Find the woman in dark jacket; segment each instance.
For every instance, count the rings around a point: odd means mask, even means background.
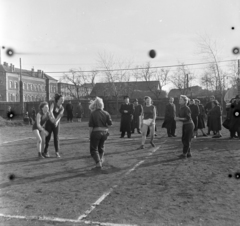
[[[198,117],[200,113],[198,106],[196,105],[194,100],[192,100],[194,99],[190,100],[189,107],[191,111],[191,115],[194,125],[195,129],[194,127],[194,137],[195,139],[197,135],[198,125]]]
[[[103,110],[104,106],[103,100],[101,98],[97,97],[96,98],[90,105],[89,108],[91,111],[91,113],[89,121],[90,144],[90,153],[96,164],[96,169],[101,169],[104,159],[104,144],[109,134],[108,131],[108,126],[112,126],[112,122],[111,117],[109,113]]]
[[[231,103],[229,107],[229,110],[227,111],[227,115],[230,120],[229,128],[230,132],[230,138],[237,138],[236,133],[237,131],[238,137],[239,139],[240,137],[240,115],[239,117],[240,109],[240,99],[238,95],[235,98],[230,101]]]
[[[198,123],[198,129],[200,129],[202,133],[203,136],[207,136],[207,135],[203,130],[205,127],[205,121],[204,123],[205,113],[204,107],[201,103],[200,100],[196,99],[195,100],[196,105],[199,107]],[[198,136],[198,131],[197,134]]]
[[[211,103],[213,103],[213,109],[209,111],[210,122],[209,126],[210,130],[216,133],[217,134],[212,137],[213,138],[219,138],[223,136],[220,134],[222,122],[222,115],[221,106],[220,108],[219,104],[217,100],[215,100]]]
[[[179,113],[179,117],[176,117],[175,120],[184,122],[183,123],[182,132],[183,153],[178,157],[183,158],[188,158],[192,156],[190,148],[191,148],[191,141],[193,134],[194,129],[194,125],[191,116],[191,111],[189,107],[187,105],[188,101],[188,97],[184,95],[181,95],[179,100],[180,108]]]

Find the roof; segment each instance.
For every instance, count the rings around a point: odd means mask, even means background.
[[[189,87],[187,90],[187,88],[183,89],[179,90],[181,89],[174,89],[170,90],[169,94],[167,95],[170,97],[178,97],[183,94],[186,95],[194,95],[192,96],[199,94],[202,90],[203,89],[199,86],[191,86],[193,87]]]
[[[20,73],[20,69],[14,67],[14,71],[12,72],[11,69],[11,65],[9,66],[4,65],[0,64],[0,71],[3,71],[8,73]],[[34,77],[38,77],[39,79],[38,73],[40,72],[36,71],[28,70],[25,69],[21,69],[21,73],[23,76]],[[49,78],[47,79],[57,81],[57,79],[55,79],[52,77],[44,73],[43,72],[44,78],[44,79]],[[41,72],[42,74],[42,71]]]
[[[129,95],[132,98],[140,98],[145,96],[149,96],[153,97],[155,95],[150,91],[152,90],[157,91],[155,90],[159,90],[159,81],[147,81],[149,82],[143,81],[139,81],[141,82],[115,82],[114,84],[108,83],[96,83],[90,95],[91,96],[115,96],[116,93],[119,96]]]

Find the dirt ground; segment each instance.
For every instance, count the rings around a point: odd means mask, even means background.
[[[101,173],[90,169],[95,165],[89,154],[89,146],[87,122],[77,123],[70,123],[62,122],[60,130],[60,153],[63,158],[56,158],[54,154],[54,148],[52,140],[49,147],[51,158],[38,160],[37,156],[36,143],[30,126],[22,126],[0,127],[0,214],[23,216],[43,216],[76,220],[90,208],[92,204],[111,188],[113,188],[112,192],[84,219],[88,221],[157,226],[164,225],[240,225],[240,179],[235,179],[235,173],[239,172],[240,147],[240,140],[229,140],[229,134],[227,130],[222,130],[223,138],[217,139],[200,136],[192,142],[192,158],[184,160],[177,158],[182,151],[181,136],[181,123],[177,123],[177,138],[170,138],[166,137],[166,130],[161,128],[162,121],[157,121],[158,130],[155,142],[158,148],[153,154],[149,155],[155,149],[150,147],[148,139],[145,150],[135,150],[140,144],[141,135],[134,133],[131,139],[120,139],[119,122],[116,121],[110,131],[110,136],[106,143],[106,150],[104,167]],[[0,217],[0,224],[5,226],[16,225],[30,226],[51,225],[98,225],[94,223],[90,224],[15,219]],[[16,175],[14,180],[9,179],[10,174]],[[140,161],[145,161],[130,172]]]

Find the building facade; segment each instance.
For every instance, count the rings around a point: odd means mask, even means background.
[[[90,95],[91,92],[93,88],[93,85],[88,83],[76,87],[75,85],[61,82],[59,82],[58,85],[58,93],[61,93],[64,97],[65,100],[69,100],[78,99],[82,97],[86,97],[86,96]]]
[[[28,70],[22,69],[21,71],[23,86],[23,102],[42,101],[52,99],[57,90],[57,80],[47,75],[40,70],[36,71],[32,70]],[[0,101],[15,102],[20,102],[20,69],[16,68],[12,64],[8,65],[5,61],[3,65],[0,64]]]

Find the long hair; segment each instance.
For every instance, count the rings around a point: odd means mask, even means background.
[[[39,111],[42,116],[43,112],[43,107],[49,104],[46,102],[41,102],[39,106]]]
[[[101,98],[97,97],[96,96],[95,100],[90,103],[89,108],[91,111],[92,112],[98,109],[102,109],[103,111],[104,105],[103,100]]]

